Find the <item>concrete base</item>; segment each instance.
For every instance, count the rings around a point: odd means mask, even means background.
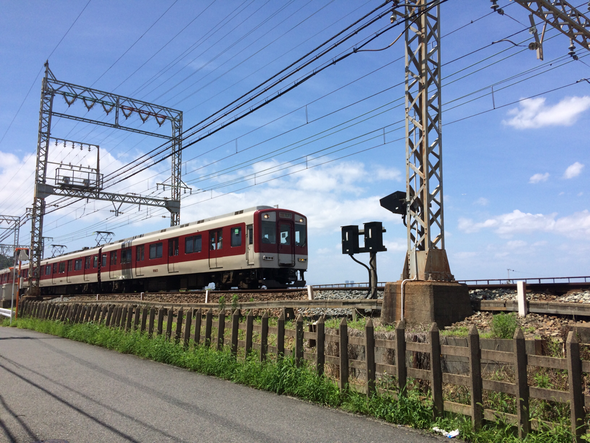
[[[404,319],[411,324],[421,323],[426,324],[436,322],[440,329],[463,319],[473,314],[467,286],[456,283],[429,281],[410,281],[404,282]],[[401,281],[391,283],[386,283],[381,318],[383,324],[393,324],[402,319],[401,312],[402,301],[401,292]]]

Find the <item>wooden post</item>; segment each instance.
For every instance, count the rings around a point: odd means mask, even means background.
[[[122,313],[119,327],[122,328],[124,328],[126,324],[128,312],[128,308],[127,305],[124,305],[122,309]]]
[[[317,374],[321,376],[324,374],[325,360],[325,317],[323,314],[318,321],[316,327],[316,368]]]
[[[365,349],[366,371],[367,375],[366,384],[366,394],[368,397],[372,396],[375,392],[376,365],[375,362],[375,347],[374,326],[371,318],[369,318],[366,323],[365,330]]]
[[[472,415],[472,422],[474,430],[479,430],[483,423],[483,392],[481,372],[481,351],[479,341],[479,337],[477,329],[475,325],[471,325],[468,335],[468,344],[470,356],[469,358],[470,370],[471,411]]]
[[[225,309],[221,309],[219,312],[218,317],[218,329],[217,346],[217,350],[221,351],[222,350],[224,345],[225,323],[225,318],[226,316]]]
[[[157,335],[160,336],[163,334],[163,325],[165,310],[165,308],[161,307],[158,310],[157,330]]]
[[[208,348],[211,344],[212,326],[212,308],[210,308],[207,312],[206,316],[205,333],[205,343]]]
[[[88,321],[90,322],[94,322],[98,306],[99,305],[94,304],[92,307]],[[55,314],[59,315],[59,309],[58,312]]]
[[[252,309],[250,310],[246,318],[246,326],[245,349],[245,357],[247,358],[249,354],[250,354],[252,350],[253,332],[253,320],[254,318]]]
[[[148,334],[150,338],[153,337],[154,329],[155,317],[156,311],[155,307],[152,306],[150,309],[149,316],[148,330]]]
[[[240,309],[235,309],[232,314],[232,319],[231,342],[231,354],[235,357],[237,356],[238,346],[239,321],[240,319]]]
[[[296,365],[299,366],[303,365],[304,351],[303,344],[304,340],[303,319],[302,314],[298,314],[296,321],[296,330],[295,353],[295,357]]]
[[[278,319],[277,326],[278,331],[277,338],[277,358],[279,359],[284,356],[284,346],[285,324],[285,309],[283,308],[280,315]]]
[[[567,336],[566,347],[568,371],[570,403],[571,425],[571,431],[574,436],[574,440],[578,443],[583,441],[581,437],[585,434],[584,413],[584,394],[582,384],[582,370],[581,365],[579,343],[577,335],[571,330]]]
[[[99,314],[98,323],[101,324],[105,323],[106,321],[107,306],[106,305],[102,305],[99,311]],[[64,313],[64,321],[66,317],[67,318],[68,313],[68,309],[66,309]]]
[[[347,324],[346,317],[344,317],[341,322],[339,328],[339,352],[340,372],[339,389],[343,390],[347,389],[349,378],[349,372],[348,349],[348,339]]]
[[[166,331],[166,340],[170,340],[172,332],[172,329],[174,317],[174,310],[171,306],[168,310],[167,320]]]
[[[195,311],[195,324],[194,339],[195,345],[198,345],[200,341],[201,330],[202,316],[202,310],[203,309],[199,308]]]
[[[433,400],[433,412],[434,418],[443,417],[444,413],[444,405],[442,379],[443,377],[441,363],[441,349],[439,331],[437,324],[433,323],[430,329],[430,350],[431,372],[431,385]]]
[[[175,336],[175,343],[179,343],[182,333],[182,328],[183,324],[184,316],[183,308],[181,307],[178,312],[177,315],[177,322]]]
[[[265,311],[261,319],[261,337],[260,360],[261,362],[266,360],[267,353],[268,349],[268,324],[269,322],[268,317],[268,313]]]
[[[514,335],[515,372],[515,381],[517,392],[516,398],[517,404],[517,413],[519,426],[518,429],[519,438],[524,439],[531,430],[529,410],[529,391],[527,377],[527,358],[524,335],[521,328],[517,328]]]
[[[186,319],[184,335],[184,348],[187,349],[189,345],[192,323],[192,309],[189,309],[186,315]]]
[[[109,327],[111,326],[111,322],[113,315],[114,307],[113,305],[109,305],[108,307],[106,319],[106,326]]]
[[[396,343],[395,356],[398,385],[400,395],[404,395],[406,390],[407,380],[406,355],[405,328],[405,320],[401,320],[397,325],[395,331],[395,339]]]
[[[135,312],[133,325],[133,329],[135,330],[139,329],[141,316],[141,305],[137,305],[135,308]]]

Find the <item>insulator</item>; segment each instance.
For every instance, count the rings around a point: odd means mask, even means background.
[[[572,40],[570,40],[570,45],[568,48],[568,55],[574,59],[574,60],[578,60],[578,56],[577,56],[575,51],[575,47]]]
[[[497,0],[490,0],[492,4],[491,6],[490,6],[493,11],[499,13],[500,15],[504,15],[504,13],[503,9],[501,9],[497,3]]]

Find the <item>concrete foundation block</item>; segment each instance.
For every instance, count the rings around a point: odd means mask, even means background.
[[[455,322],[460,321],[473,314],[467,286],[451,282],[421,281],[410,281],[405,282],[403,287],[404,299],[404,319],[411,324],[428,324],[436,322],[440,329]],[[402,281],[386,283],[381,318],[383,324],[393,324],[401,319],[402,299]]]

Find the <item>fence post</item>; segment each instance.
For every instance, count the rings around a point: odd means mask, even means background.
[[[135,330],[139,329],[142,312],[142,307],[141,305],[137,305],[135,308],[135,311],[133,323],[133,329]]]
[[[184,312],[182,307],[178,310],[177,317],[177,322],[175,336],[175,343],[178,343],[182,334],[182,328],[184,317]]]
[[[206,316],[205,333],[205,343],[208,348],[211,344],[212,324],[212,308],[210,308],[207,312]]]
[[[237,356],[238,346],[238,335],[239,329],[240,311],[239,309],[235,309],[232,314],[232,319],[231,342],[231,354],[235,357]]]
[[[284,345],[285,323],[285,309],[283,308],[280,315],[278,319],[277,326],[278,331],[277,338],[277,358],[281,359],[284,355]]]
[[[349,379],[349,372],[348,349],[348,337],[347,324],[346,317],[343,317],[339,327],[339,351],[340,375],[339,386],[340,390],[345,390],[347,387]]]
[[[529,391],[527,377],[527,358],[524,335],[521,328],[517,328],[514,335],[515,371],[515,380],[517,391],[516,399],[517,403],[517,413],[519,426],[518,430],[519,438],[524,439],[531,430],[529,410]]]
[[[472,423],[475,430],[479,430],[483,423],[483,393],[481,371],[481,352],[478,332],[475,325],[471,325],[468,335],[468,342],[470,357],[469,356],[470,370],[471,406],[472,418]]]
[[[154,328],[155,312],[155,307],[151,306],[149,310],[148,331],[148,336],[151,338],[153,335]],[[144,310],[142,317],[142,332],[145,331],[145,321],[147,318],[148,311],[146,306]]]
[[[576,442],[582,442],[581,437],[585,434],[584,415],[584,396],[582,386],[582,372],[581,365],[579,344],[577,336],[573,331],[569,331],[566,344],[569,385],[571,424],[571,431],[574,436]]]
[[[376,374],[375,355],[375,346],[374,327],[371,317],[367,321],[365,328],[365,349],[366,371],[367,375],[366,390],[366,396],[372,396],[375,392],[375,378]]]
[[[124,305],[122,308],[122,313],[120,322],[119,327],[125,329],[127,329],[125,327],[127,320],[128,311],[129,309],[127,305]]]
[[[187,310],[185,327],[184,336],[184,349],[188,348],[190,339],[192,323],[192,309]]]
[[[171,306],[168,310],[166,330],[166,339],[169,340],[171,339],[172,329],[174,317],[174,310]]]
[[[218,317],[218,329],[217,346],[217,350],[221,351],[222,350],[224,345],[225,323],[225,315],[226,317],[225,309],[221,309],[219,312]]]
[[[433,402],[433,408],[434,418],[441,417],[444,415],[444,406],[442,382],[441,350],[439,331],[437,324],[433,323],[430,330],[430,347],[431,375]]]
[[[108,308],[107,312],[106,325],[108,327],[112,326],[111,325],[113,315],[114,307],[113,305],[109,305]]]
[[[163,334],[163,325],[165,309],[164,307],[160,307],[158,310],[157,330],[157,335],[159,336]]]
[[[395,340],[396,342],[395,357],[398,386],[400,395],[404,395],[406,390],[407,380],[406,355],[405,328],[405,320],[401,320],[396,326],[395,331]]]
[[[321,376],[324,374],[325,360],[325,317],[323,314],[318,321],[316,325],[316,368],[317,374]]]
[[[268,349],[268,325],[269,321],[268,318],[268,314],[265,310],[261,320],[262,321],[261,328],[261,337],[260,360],[261,362],[266,360],[267,353]]]
[[[245,357],[247,358],[249,354],[250,354],[252,350],[253,332],[253,320],[254,318],[252,309],[250,310],[246,318],[246,326],[245,349]]]
[[[195,311],[195,324],[194,339],[195,345],[198,345],[200,341],[201,330],[202,316],[202,310],[203,309],[199,308]]]
[[[304,354],[303,344],[304,340],[303,341],[304,336],[303,325],[303,318],[301,314],[298,314],[296,321],[296,331],[295,354],[295,361],[297,366],[301,366],[303,362]]]

